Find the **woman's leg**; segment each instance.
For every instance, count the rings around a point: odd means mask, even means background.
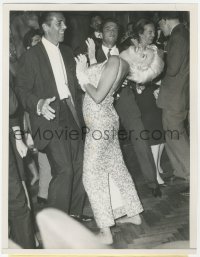
[[[111,244],[113,243],[113,239],[112,234],[110,228],[111,226],[115,225],[114,218],[112,212],[110,198],[108,183],[108,175],[105,170],[99,169],[99,168],[97,163],[96,161],[96,165],[92,167],[88,167],[86,164],[84,167],[83,179],[83,183],[89,199],[95,219],[96,223],[100,229],[98,236],[102,243],[107,244]]]
[[[153,145],[152,144],[151,149],[154,159],[156,167],[157,176],[157,180],[159,184],[164,184],[164,182],[160,176],[158,166],[159,150],[160,145]]]
[[[110,228],[111,226],[115,225],[114,217],[112,212],[110,195],[109,188],[109,168],[108,164],[109,160],[109,156],[107,154],[107,146],[103,140],[103,142],[95,140],[91,137],[87,135],[84,152],[83,173],[83,184],[88,196],[97,225],[100,229],[100,233],[97,235],[101,241],[105,244],[113,244],[113,239],[112,234]],[[106,143],[109,144],[109,142]]]

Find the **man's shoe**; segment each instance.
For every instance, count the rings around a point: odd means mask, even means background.
[[[41,204],[46,205],[47,203],[47,199],[37,196],[37,200],[38,204]]]
[[[152,189],[152,194],[156,199],[156,197],[160,197],[161,198],[162,197],[162,193],[160,189],[159,184],[157,187]]]
[[[180,194],[180,195],[189,197],[190,195],[190,191],[188,186],[187,188],[186,188],[178,194]]]
[[[94,220],[94,218],[86,215],[77,215],[71,214],[70,216],[80,222],[89,222]]]
[[[169,186],[165,183],[161,184],[159,184],[159,186],[160,188]]]

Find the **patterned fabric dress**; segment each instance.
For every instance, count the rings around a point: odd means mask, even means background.
[[[113,226],[115,224],[114,219],[115,219],[126,214],[129,216],[134,216],[143,211],[142,206],[136,191],[135,186],[124,162],[118,139],[119,118],[113,106],[113,98],[110,92],[100,104],[95,103],[91,97],[86,93],[83,104],[83,114],[87,128],[87,132],[84,153],[83,176],[83,182],[86,192],[87,192],[97,225],[101,228]],[[119,190],[123,203],[123,208],[119,213],[118,209],[117,213],[113,210],[109,180],[112,180]],[[90,67],[87,74],[91,84],[97,87],[105,62]],[[112,192],[114,194],[113,189]]]

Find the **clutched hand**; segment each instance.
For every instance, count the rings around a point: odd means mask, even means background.
[[[16,147],[18,152],[22,159],[23,158],[27,155],[27,153],[28,147],[24,144],[22,140],[20,140],[16,139]]]
[[[79,83],[83,91],[85,92],[85,86],[83,85],[89,84],[89,80],[87,75],[86,72],[88,68],[88,65],[86,56],[82,54],[78,55],[75,59],[76,63],[76,75]]]
[[[30,148],[34,146],[34,144],[32,136],[29,132],[25,134],[25,142],[28,148],[29,147]]]

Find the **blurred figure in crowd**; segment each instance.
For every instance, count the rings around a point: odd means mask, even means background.
[[[159,184],[165,184],[160,175],[163,171],[160,164],[162,154],[164,147],[165,137],[162,124],[162,113],[161,109],[156,106],[156,100],[154,96],[154,92],[159,86],[155,84],[155,82],[151,81],[144,84],[134,84],[134,92],[137,103],[141,112],[143,124],[148,133],[147,141],[151,147],[152,152],[154,159],[156,167],[157,175],[157,179]],[[156,47],[156,46],[152,44],[154,40],[156,32],[154,23],[152,21],[145,19],[140,19],[136,24],[134,30],[136,38],[137,37],[139,49],[141,48],[145,49],[149,47],[150,45]]]
[[[39,29],[38,16],[38,15],[36,12],[32,11],[25,11],[20,14],[13,16],[10,22],[10,27],[11,33],[14,41],[16,52],[17,59],[18,58],[19,58],[24,51],[26,50],[23,44],[23,39],[26,33],[31,29]]]
[[[162,109],[162,118],[164,130],[166,131],[166,148],[169,158],[174,169],[174,175],[178,177],[182,177],[188,181],[190,176],[190,154],[189,139],[185,127],[185,121],[188,117],[189,105],[189,32],[181,22],[180,23],[179,12],[160,12],[159,26],[165,36],[169,38],[166,49],[167,53],[166,64],[166,70],[164,78],[162,79],[161,86],[157,102],[158,106]],[[189,186],[182,194],[189,195]],[[175,133],[171,132],[175,131]]]

